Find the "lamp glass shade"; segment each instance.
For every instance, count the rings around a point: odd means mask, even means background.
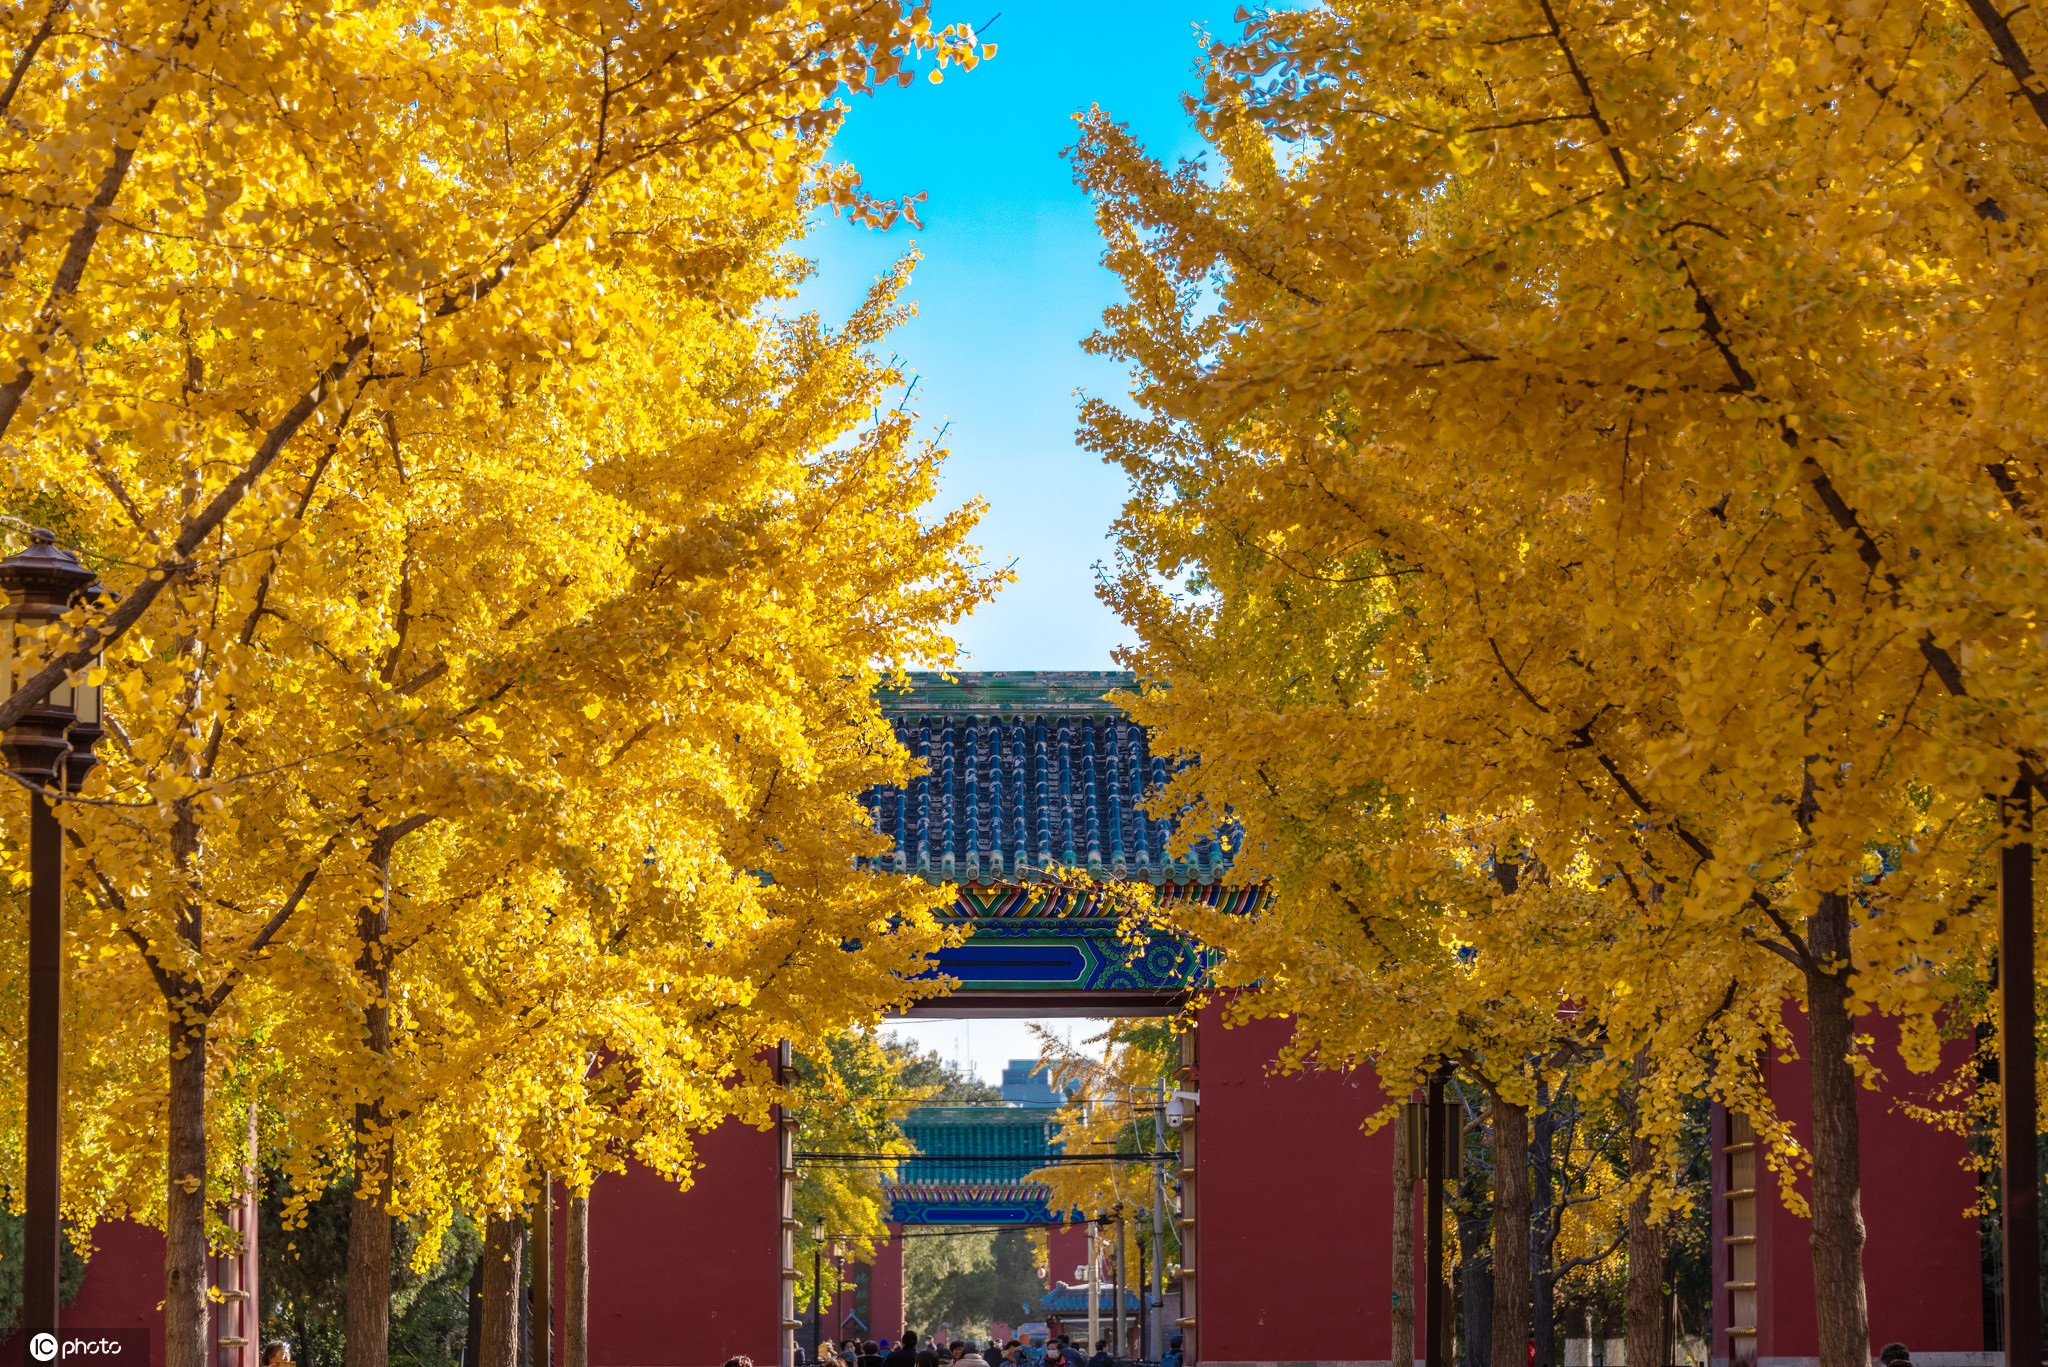
[[[69,684],[73,711],[78,724],[96,727],[100,725],[102,720],[101,684],[89,682],[93,673],[101,668],[97,657],[94,665],[74,676]]]
[[[48,696],[46,705],[52,708],[71,712],[77,723],[96,728],[101,724],[101,686],[88,682],[90,672],[96,665],[68,676],[53,689]]]
[[[826,1236],[826,1222],[822,1219],[818,1219],[812,1224],[811,1235],[814,1242],[822,1243]]]
[[[44,634],[58,619],[54,616],[46,616],[34,611],[35,604],[23,603],[0,615],[0,683],[9,694],[48,664],[49,644]],[[45,705],[58,708],[70,707],[73,702],[71,680],[52,688]]]

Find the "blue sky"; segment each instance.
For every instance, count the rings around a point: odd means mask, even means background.
[[[923,1052],[934,1052],[985,1082],[999,1086],[1003,1068],[1010,1060],[1039,1058],[1040,1044],[1029,1028],[1034,1022],[1023,1020],[989,1019],[892,1021],[885,1028],[883,1034],[906,1039]],[[1071,1019],[1049,1019],[1036,1022],[1074,1044],[1085,1040],[1103,1027],[1101,1022]]]
[[[929,426],[948,425],[944,502],[982,495],[991,505],[979,539],[989,563],[1015,563],[1019,581],[962,626],[963,669],[1103,669],[1127,633],[1094,594],[1095,565],[1112,557],[1107,531],[1124,498],[1123,476],[1074,444],[1079,389],[1119,399],[1128,385],[1120,368],[1082,354],[1079,343],[1119,294],[1115,278],[1103,267],[1091,207],[1059,153],[1076,139],[1072,116],[1094,102],[1128,125],[1153,152],[1171,161],[1199,150],[1180,102],[1200,53],[1195,29],[1228,38],[1238,0],[1125,0],[1087,5],[1049,0],[939,0],[937,22],[982,24],[999,55],[970,74],[951,69],[944,81],[854,99],[834,156],[857,167],[869,192],[888,199],[924,191],[923,231],[903,224],[884,234],[823,215],[802,248],[819,263],[802,301],[831,319],[849,314],[878,274],[913,244],[924,254],[911,288],[918,315],[892,339],[907,372],[920,377],[914,406]]]

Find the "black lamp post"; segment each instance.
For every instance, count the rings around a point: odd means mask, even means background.
[[[813,1221],[810,1233],[814,1243],[813,1291],[811,1310],[813,1322],[813,1341],[811,1359],[813,1363],[817,1362],[821,1345],[822,1327],[820,1304],[823,1247],[826,1235],[826,1224],[822,1217]]]
[[[832,1242],[832,1252],[835,1259],[835,1291],[833,1303],[835,1318],[835,1345],[838,1341],[837,1336],[844,1328],[844,1317],[840,1312],[840,1303],[844,1288],[845,1247],[842,1241],[835,1238]]]
[[[1443,1331],[1448,1291],[1445,1275],[1444,1182],[1458,1182],[1462,1176],[1462,1114],[1457,1102],[1445,1100],[1445,1088],[1453,1070],[1447,1063],[1429,1075],[1426,1104],[1410,1102],[1406,1105],[1408,1166],[1411,1178],[1425,1183],[1426,1276],[1423,1315],[1417,1331],[1424,1335],[1424,1367],[1450,1367],[1449,1344]]]
[[[0,736],[0,753],[10,774],[42,791],[30,794],[30,899],[25,1170],[26,1238],[21,1326],[27,1334],[58,1329],[60,1242],[60,1117],[63,995],[62,834],[49,793],[78,790],[93,762],[90,746],[99,737],[99,688],[82,678],[58,686]],[[36,635],[56,622],[94,582],[95,576],[47,530],[35,529],[26,550],[0,561],[0,589],[8,600],[0,610],[0,677],[7,691],[42,667],[50,643]]]

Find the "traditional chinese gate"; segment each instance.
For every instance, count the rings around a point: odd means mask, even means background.
[[[1178,1012],[1204,968],[1192,946],[1162,935],[1135,946],[1122,939],[1114,914],[1097,894],[1045,881],[1052,870],[1149,883],[1160,901],[1191,899],[1249,915],[1264,889],[1232,885],[1227,850],[1205,840],[1178,858],[1168,853],[1168,826],[1140,810],[1145,795],[1167,780],[1169,760],[1104,695],[1133,685],[1129,674],[968,674],[953,682],[934,678],[884,700],[900,738],[927,770],[906,789],[874,792],[866,800],[877,827],[894,845],[879,865],[957,885],[956,914],[974,928],[970,941],[937,957],[959,989],[909,1014],[952,1017],[1159,1016]],[[1190,1098],[1178,1164],[1169,1175],[1183,1253],[1176,1320],[1191,1363],[1361,1362],[1363,1344],[1386,1342],[1391,1330],[1391,1135],[1364,1136],[1361,1124],[1384,1100],[1366,1074],[1269,1077],[1265,1070],[1288,1033],[1283,1023],[1265,1022],[1226,1032],[1215,1006],[1181,1037],[1182,1061],[1176,1086]],[[1036,1223],[1060,1217],[1026,1186],[1027,1169],[991,1171],[983,1182],[939,1163],[910,1165],[890,1196],[898,1225]]]

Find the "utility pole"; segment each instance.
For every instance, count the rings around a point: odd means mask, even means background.
[[[1113,1308],[1113,1339],[1111,1355],[1112,1359],[1124,1357],[1127,1351],[1126,1310],[1124,1299],[1124,1289],[1126,1282],[1125,1249],[1125,1215],[1120,1202],[1114,1213],[1114,1243],[1112,1256]]]
[[[1089,1221],[1086,1226],[1088,1255],[1088,1354],[1092,1354],[1100,1338],[1099,1273],[1099,1221]]]
[[[563,1365],[567,1367],[589,1367],[588,1342],[589,1310],[588,1240],[589,1192],[579,1194],[569,1191],[567,1202],[565,1266],[566,1283],[563,1300],[565,1317]]]
[[[844,1245],[842,1241],[835,1239],[832,1252],[835,1259],[835,1291],[832,1300],[832,1306],[835,1318],[833,1341],[837,1342],[844,1325],[844,1317],[840,1312],[840,1304],[845,1282],[845,1264]]]
[[[1148,1304],[1146,1356],[1155,1362],[1163,1355],[1165,1344],[1163,1324],[1164,1186],[1164,1156],[1166,1152],[1163,1121],[1164,1087],[1159,1088],[1160,1110],[1155,1112],[1155,1150],[1152,1165],[1152,1250]]]

